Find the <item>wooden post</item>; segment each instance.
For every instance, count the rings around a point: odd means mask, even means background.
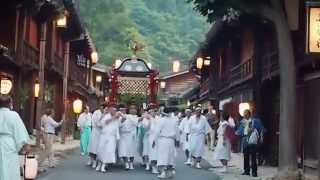
[[[40,145],[41,126],[41,120],[42,108],[44,96],[44,74],[45,58],[46,40],[46,32],[47,30],[46,23],[42,23],[40,29],[40,45],[39,64],[39,75],[38,73],[39,79],[39,84],[40,88],[36,111],[36,127],[37,131],[36,138],[36,144],[38,148]]]
[[[64,106],[62,116],[62,120],[64,121],[62,125],[62,139],[61,143],[63,144],[65,143],[66,135],[67,118],[68,102],[67,96],[68,92],[68,85],[69,69],[70,47],[70,43],[68,40],[65,44],[64,61],[64,68],[63,85],[63,104]]]

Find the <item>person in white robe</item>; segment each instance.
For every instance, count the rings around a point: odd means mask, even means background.
[[[92,114],[90,113],[89,106],[85,106],[84,112],[80,114],[79,119],[78,117],[77,125],[80,131],[80,149],[81,155],[88,155],[88,147],[91,134],[92,118]]]
[[[201,114],[201,108],[196,108],[196,110],[195,115],[191,116],[189,127],[190,125],[190,151],[192,158],[192,166],[194,166],[198,169],[201,169],[200,163],[204,152],[205,146],[205,139],[210,136],[211,128],[207,121],[206,117]]]
[[[10,110],[10,107],[12,107],[12,101],[10,97],[5,95],[0,95],[0,180],[21,180],[20,173],[20,165],[19,154],[27,154],[31,149],[28,143],[30,139],[27,131],[19,115],[15,112]]]
[[[135,112],[137,112],[134,106],[131,106],[129,110],[129,114],[125,114],[121,113],[120,130],[120,136],[118,152],[119,153],[119,157],[122,158],[125,164],[125,169],[128,170],[133,170],[134,168],[134,157],[136,153],[136,146],[135,144],[136,140],[135,141],[136,135],[136,127],[137,129],[139,119]]]
[[[232,127],[232,125],[230,125],[228,121],[229,115],[225,112],[223,112],[221,121],[219,125],[219,127],[217,131],[218,138],[217,145],[214,152],[214,158],[217,160],[221,161],[223,168],[219,171],[225,173],[229,170],[227,168],[228,162],[231,158],[231,144],[226,134],[226,129],[228,126]]]
[[[150,113],[151,111],[150,109],[149,112],[145,112],[142,117],[142,121],[141,125],[143,128],[144,129],[143,140],[142,157],[144,165],[145,163],[145,168],[146,170],[150,170],[149,154],[150,150],[150,144],[149,140],[150,134],[151,118],[152,118]]]
[[[190,109],[186,109],[185,112],[186,115],[181,122],[179,126],[180,134],[180,140],[182,148],[185,153],[186,158],[186,162],[183,164],[190,165],[191,165],[190,149],[189,137],[190,131],[190,120],[192,115],[192,111]]]
[[[158,146],[158,151],[157,164],[161,172],[158,176],[158,178],[168,178],[172,177],[174,173],[173,174],[174,167],[176,163],[176,157],[175,153],[176,149],[176,146],[178,146],[179,135],[179,131],[177,122],[168,114],[169,110],[164,108],[164,112],[157,128],[155,138],[157,140]]]
[[[158,144],[156,138],[157,129],[159,124],[160,118],[160,116],[156,114],[156,112],[153,108],[151,111],[150,109],[151,120],[150,118],[149,136],[149,143],[148,141],[149,147],[149,153],[148,155],[149,159],[149,163],[151,167],[153,175],[154,174],[159,174],[159,172],[157,166],[157,154]]]
[[[101,133],[101,129],[99,126],[100,121],[104,112],[105,106],[104,104],[101,104],[99,109],[95,110],[92,116],[92,130],[89,142],[89,146],[88,149],[90,158],[88,164],[92,166],[92,168],[96,168],[97,164],[97,154],[99,142],[100,135]]]
[[[112,164],[116,163],[116,150],[117,142],[120,138],[119,128],[120,122],[120,113],[118,112],[117,111],[115,107],[110,107],[109,109],[109,113],[103,115],[102,120],[100,121],[102,129],[99,141],[98,150],[97,154],[98,158],[101,162],[102,163],[98,163],[96,170],[102,172],[106,172],[107,166],[108,164]]]

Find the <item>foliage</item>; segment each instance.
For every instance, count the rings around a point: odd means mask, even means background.
[[[120,98],[119,101],[120,99],[120,104],[129,105],[134,104],[138,106],[143,106],[141,105],[147,101],[147,97],[145,95],[129,94],[121,94]]]
[[[268,6],[269,5],[268,0],[215,0],[186,0],[190,3],[194,3],[194,9],[195,9],[200,12],[201,15],[206,16],[209,22],[213,22],[217,20],[222,18],[226,21],[228,17],[233,16],[240,12],[253,15],[253,14],[258,15],[259,13],[259,9],[262,7]]]
[[[130,40],[139,42],[145,45],[144,51],[138,52],[138,56],[144,58],[153,63],[163,71],[168,71],[172,67],[167,65],[173,60],[178,59],[186,64],[198,47],[199,42],[201,42],[209,27],[209,24],[205,22],[205,18],[198,15],[192,9],[192,5],[188,4],[185,0],[89,0],[80,0],[80,14],[89,30],[98,48],[102,62],[106,64],[112,64],[115,59],[132,55],[128,47]]]

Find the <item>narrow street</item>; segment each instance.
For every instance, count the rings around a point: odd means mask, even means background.
[[[158,179],[154,174],[148,173],[140,166],[137,163],[134,171],[125,171],[119,167],[114,167],[108,172],[104,174],[99,172],[99,173],[86,166],[85,166],[87,159],[81,156],[76,153],[75,153],[67,158],[59,165],[54,169],[50,169],[46,172],[39,176],[39,180],[103,180],[107,179],[124,180],[128,180],[129,177],[132,180],[154,180]],[[207,162],[203,162],[202,165],[203,169],[199,170],[188,167],[183,164],[183,158],[180,152],[180,155],[177,160],[177,175],[172,179],[179,180],[220,180],[219,177],[208,170],[210,166]],[[138,158],[138,163],[141,161]]]

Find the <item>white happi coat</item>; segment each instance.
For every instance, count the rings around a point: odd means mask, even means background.
[[[18,153],[21,149],[29,140],[29,136],[27,131],[20,117],[16,112],[12,111],[7,108],[0,108],[0,180],[21,180],[20,173],[20,162]]]
[[[159,125],[160,119],[160,118],[161,117],[157,116],[152,119],[151,119],[150,123],[149,136],[148,135],[149,139],[148,146],[149,144],[149,154],[148,154],[150,162],[151,161],[156,161],[157,159],[157,150],[158,144],[155,138],[156,138],[157,129]],[[153,142],[155,142],[155,146],[153,148],[152,146]]]
[[[191,117],[189,127],[190,125],[190,152],[192,156],[197,157],[202,157],[204,152],[205,144],[205,138],[208,133],[210,133],[211,129],[210,125],[209,125],[205,116],[201,115],[200,118],[197,118],[195,114],[194,116]]]
[[[229,125],[228,121],[225,121],[221,122],[217,131],[218,137],[217,145],[214,152],[214,158],[217,160],[230,160],[231,158],[231,144],[228,138],[226,137],[225,136],[225,131],[227,127]],[[225,140],[225,146],[223,143]]]
[[[102,119],[98,125],[102,128],[101,133],[99,140],[99,142],[97,154],[99,160],[104,163],[108,164],[112,163],[116,163],[116,151],[117,139],[118,141],[120,137],[119,130],[119,119],[111,119],[111,115],[107,113]]]
[[[183,151],[190,150],[190,137],[187,142],[187,135],[190,134],[190,122],[191,116],[190,118],[186,117],[184,117],[179,126],[180,134],[180,142],[182,146]]]
[[[125,115],[126,120],[124,122],[120,122],[120,136],[118,154],[119,152],[119,157],[134,157],[134,156],[136,153],[136,128],[138,124],[138,116],[129,114],[127,115]]]
[[[144,118],[141,124],[143,126],[144,130],[143,143],[143,147],[142,156],[149,156],[150,150],[151,146],[150,148],[150,140],[149,142],[150,133],[151,119],[148,119]]]
[[[101,119],[102,115],[102,111],[99,109],[95,111],[92,116],[92,130],[90,139],[89,144],[89,148],[88,146],[89,153],[96,154],[97,154],[98,147],[99,143],[99,140],[101,132],[101,127],[99,127],[99,123]]]
[[[84,130],[84,128],[92,126],[92,115],[93,114],[89,113],[88,114],[84,112],[82,113],[81,113],[77,121],[77,126],[82,130]]]
[[[157,165],[160,166],[169,166],[167,165],[175,166],[176,156],[175,140],[179,140],[179,131],[177,123],[174,119],[170,117],[165,116],[163,117],[162,117],[157,128],[156,133],[156,137],[158,145],[157,160]]]

